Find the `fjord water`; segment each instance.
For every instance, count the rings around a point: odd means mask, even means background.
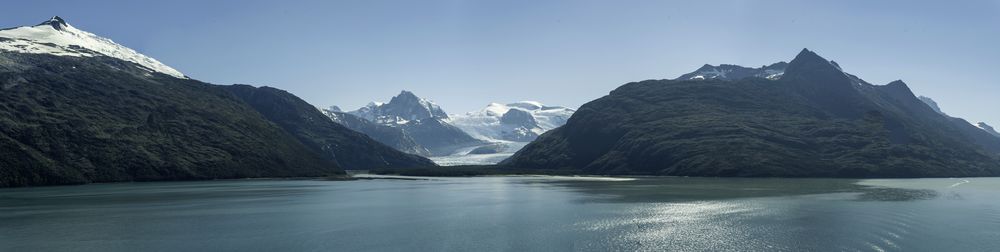
[[[9,189],[0,190],[0,251],[70,250],[75,251],[194,251],[298,251],[302,250],[341,251],[475,251],[506,250],[510,251],[697,250],[721,251],[732,250],[790,251],[813,250],[882,251],[993,251],[1000,247],[1000,178],[867,180],[819,179],[624,178],[530,177],[478,177],[474,178],[432,178],[425,180],[371,180],[349,181],[284,180],[128,183]]]

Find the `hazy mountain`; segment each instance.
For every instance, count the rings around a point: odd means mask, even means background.
[[[314,141],[303,141],[303,133],[315,132],[311,130],[297,131],[293,121],[260,112],[225,88],[189,79],[176,70],[109,40],[75,28],[60,18],[55,17],[39,25],[0,30],[0,152],[0,187],[98,182],[308,176],[342,174],[343,165],[361,163],[331,155]],[[316,138],[342,137],[351,143],[364,142],[367,137],[342,128],[329,128],[333,136],[319,134]],[[265,104],[271,111],[302,112],[286,107],[289,103],[283,101]],[[386,148],[376,143],[357,143],[368,150]],[[378,156],[377,152],[366,155]]]
[[[987,124],[984,122],[980,122],[976,124],[978,125],[977,126],[991,135],[998,137],[1000,137],[1000,133],[997,132],[992,126]]]
[[[839,66],[807,50],[802,50],[788,65],[782,76],[776,79],[761,78],[686,80],[653,80],[630,83],[616,89],[606,96],[584,105],[561,127],[544,134],[502,164],[508,167],[546,169],[575,169],[597,174],[643,174],[700,176],[887,177],[992,176],[1000,175],[1000,139],[979,137],[985,132],[967,123],[962,127],[952,118],[941,115],[918,99],[901,80],[883,86],[873,85],[842,71]]]
[[[993,149],[1000,149],[1000,145],[994,141],[990,135],[996,136],[995,133],[990,126],[982,122],[974,126],[970,122],[960,118],[952,117],[943,112],[935,101],[929,97],[919,96],[918,98],[924,103],[938,113],[947,118],[959,129],[967,136],[971,138],[977,143]]]
[[[919,96],[918,99],[919,99],[930,107],[936,112],[943,115],[947,115],[942,111],[937,102],[932,99],[932,98],[924,96]]]

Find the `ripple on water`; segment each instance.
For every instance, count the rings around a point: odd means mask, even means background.
[[[615,234],[589,244],[588,249],[601,250],[653,251],[658,250],[713,250],[717,251],[732,250],[744,250],[748,248],[763,250],[776,248],[772,245],[753,238],[754,234],[767,232],[766,228],[747,229],[751,225],[744,225],[742,222],[756,215],[769,213],[766,208],[752,201],[701,201],[682,203],[649,203],[622,210],[619,216],[607,219],[578,222],[577,227],[588,232],[609,233]]]

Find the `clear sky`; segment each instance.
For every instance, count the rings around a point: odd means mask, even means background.
[[[36,24],[58,14],[76,27],[104,36],[157,59],[196,79],[218,84],[242,83],[283,88],[322,108],[333,104],[352,110],[374,100],[385,101],[404,88],[440,104],[448,113],[462,113],[481,108],[490,102],[534,100],[553,105],[577,106],[604,95],[621,84],[648,79],[674,78],[706,64],[730,63],[753,67],[793,58],[804,46],[838,63],[847,71],[878,85],[902,78],[917,94],[934,98],[948,114],[1000,126],[1000,1],[680,1],[202,1],[183,0],[161,1],[58,1],[36,0],[6,2],[0,21],[2,27]]]

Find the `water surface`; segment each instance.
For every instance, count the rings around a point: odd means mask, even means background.
[[[367,180],[353,181],[265,180],[102,184],[0,190],[0,251],[70,250],[75,251],[291,251],[495,251],[594,251],[617,250],[797,251],[806,250],[879,251],[995,251],[1000,249],[1000,178],[874,180],[800,179],[641,178],[502,177],[436,178],[425,180]]]

